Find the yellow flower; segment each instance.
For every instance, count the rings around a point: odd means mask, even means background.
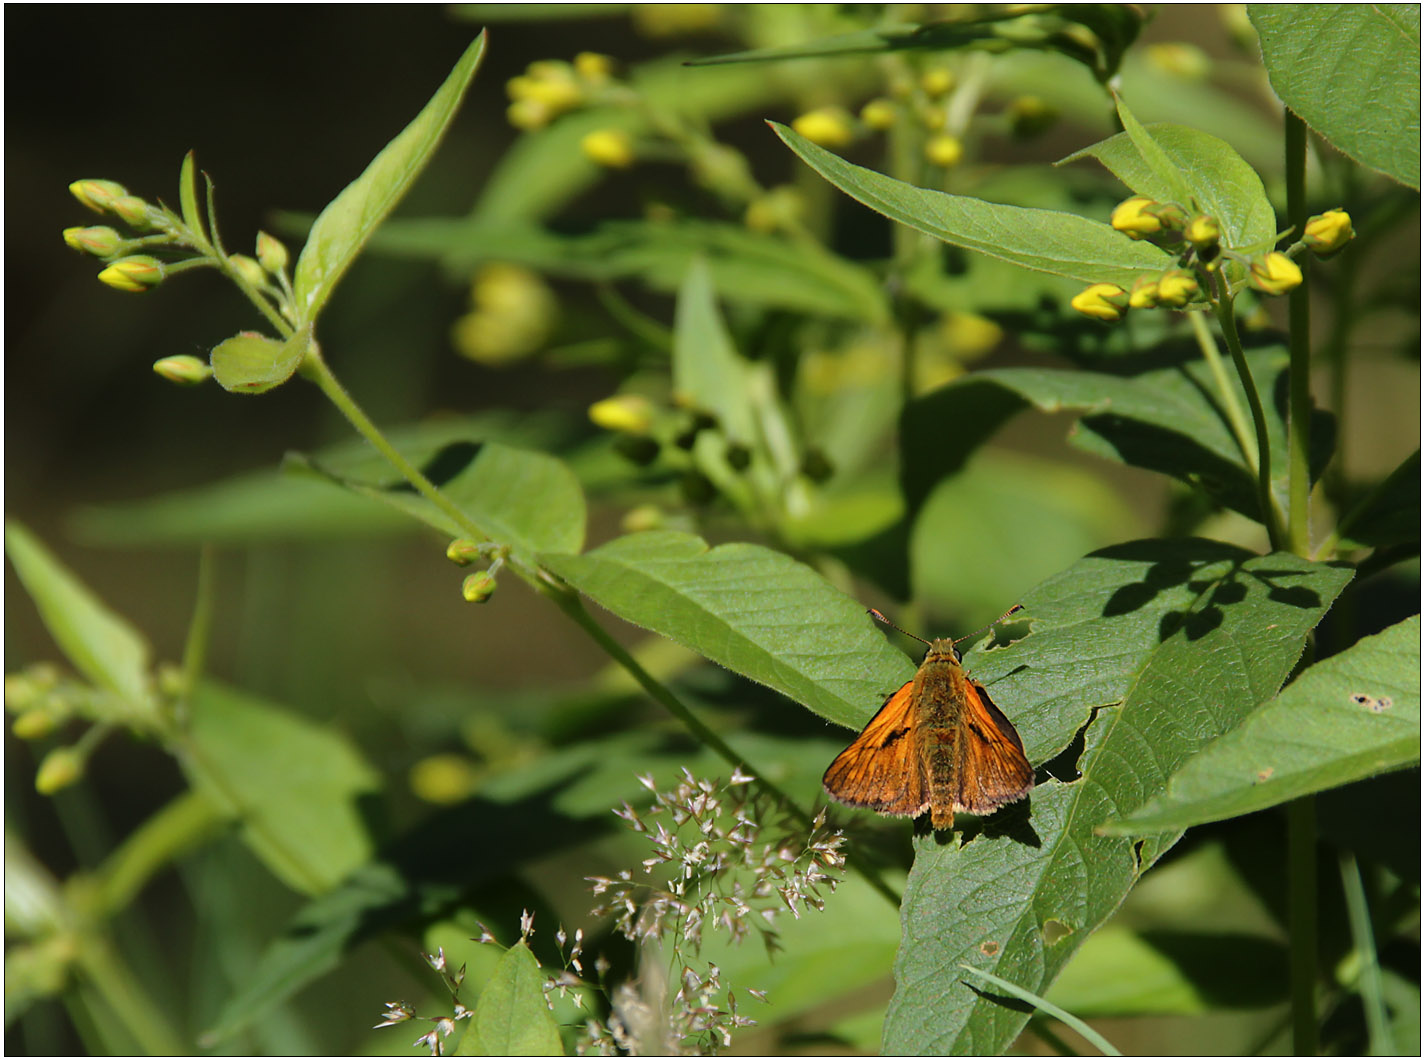
[[[1115,322],[1122,318],[1127,310],[1129,299],[1128,293],[1118,285],[1110,283],[1097,283],[1090,286],[1072,298],[1071,305],[1076,311],[1092,318],[1108,322]]]
[[[928,96],[934,98],[946,95],[951,91],[955,84],[955,76],[950,70],[943,67],[939,67],[925,71],[921,77],[921,87]]]
[[[1153,200],[1140,196],[1134,196],[1120,203],[1113,211],[1111,218],[1111,226],[1134,239],[1142,239],[1159,233],[1163,226],[1157,217],[1145,211],[1156,204]]]
[[[613,60],[609,56],[598,53],[585,51],[577,54],[573,63],[576,74],[587,81],[596,84],[607,82],[612,75],[614,66]]]
[[[1003,339],[1004,331],[995,321],[977,314],[961,311],[950,311],[943,315],[940,324],[941,335],[959,360],[970,360],[989,352]]]
[[[963,156],[963,148],[960,140],[948,133],[942,132],[931,136],[927,141],[925,147],[925,156],[932,164],[946,168],[956,165]]]
[[[1196,278],[1190,273],[1181,269],[1170,269],[1163,273],[1157,282],[1157,300],[1160,305],[1175,308],[1183,308],[1198,292],[1199,288]]]
[[[1350,216],[1342,209],[1334,209],[1309,218],[1305,227],[1303,242],[1316,254],[1321,257],[1326,257],[1335,253],[1354,237]]]
[[[653,407],[647,398],[636,394],[623,394],[601,400],[590,407],[589,414],[591,421],[600,427],[608,430],[641,435],[647,433],[652,424],[653,416]]]
[[[852,142],[853,137],[851,124],[846,112],[836,107],[823,107],[801,115],[792,122],[793,129],[802,136],[815,143],[825,147],[834,148],[844,147]]]
[[[586,158],[599,165],[609,168],[629,168],[635,160],[632,137],[623,129],[599,129],[586,134],[581,141],[581,149]]]
[[[1219,225],[1215,218],[1207,215],[1199,214],[1189,220],[1184,229],[1184,235],[1186,240],[1195,247],[1201,250],[1217,245],[1221,235]]]
[[[1281,295],[1299,286],[1303,278],[1300,268],[1286,254],[1279,252],[1273,252],[1251,262],[1249,282],[1256,289],[1270,295]]]
[[[160,283],[164,276],[163,265],[154,258],[144,255],[137,255],[121,259],[113,263],[99,274],[100,281],[116,289],[132,293],[141,293]]]
[[[895,104],[885,98],[876,98],[865,104],[860,111],[860,117],[863,123],[873,130],[885,130],[890,128],[895,124],[897,113]]]

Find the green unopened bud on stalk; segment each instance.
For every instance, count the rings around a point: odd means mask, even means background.
[[[496,587],[495,577],[488,571],[483,571],[466,576],[462,584],[462,594],[468,602],[477,603],[485,602],[494,594]]]
[[[289,262],[289,252],[283,243],[265,232],[259,231],[256,240],[256,254],[257,260],[266,271],[273,274],[278,274],[285,270]]]
[[[258,261],[251,257],[238,253],[228,255],[229,264],[240,274],[244,281],[251,286],[260,288],[266,284],[267,276],[265,271]]]
[[[1333,255],[1354,237],[1350,215],[1340,209],[1334,209],[1307,219],[1302,242],[1317,255],[1324,258]]]
[[[1273,252],[1253,261],[1250,266],[1249,282],[1252,287],[1269,295],[1279,295],[1284,294],[1300,285],[1303,279],[1300,267],[1285,254],[1280,252]]]
[[[145,231],[152,229],[154,225],[149,204],[139,196],[124,195],[115,198],[110,204],[110,209],[126,223],[136,230]]]
[[[1116,322],[1123,317],[1129,306],[1129,294],[1121,286],[1111,283],[1095,283],[1071,299],[1071,307],[1084,315],[1106,322]]]
[[[85,759],[75,747],[59,747],[49,752],[41,763],[36,777],[35,786],[39,793],[49,795],[70,786],[83,777],[85,769]]]
[[[191,386],[203,383],[214,374],[212,368],[199,358],[191,355],[175,355],[161,359],[153,363],[153,370],[164,379],[180,385]]]
[[[71,183],[68,190],[83,204],[96,212],[103,213],[110,209],[113,200],[127,194],[126,188],[116,182],[98,179],[82,179]]]
[[[446,551],[446,555],[449,560],[459,566],[468,566],[482,556],[484,551],[480,544],[470,539],[458,538],[451,541]]]
[[[58,718],[55,713],[43,707],[38,707],[25,711],[17,716],[12,724],[12,732],[18,739],[25,740],[39,739],[52,733],[57,728]]]
[[[75,249],[99,258],[109,258],[119,252],[125,242],[122,236],[113,228],[106,226],[92,226],[90,227],[73,227],[64,229],[62,234],[66,244]]]
[[[100,281],[116,289],[133,293],[141,293],[159,284],[164,278],[164,269],[162,263],[152,257],[145,255],[134,255],[114,262],[99,274]]]

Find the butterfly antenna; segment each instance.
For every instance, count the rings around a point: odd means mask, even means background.
[[[952,643],[957,644],[966,639],[977,636],[989,630],[1012,615],[1023,609],[1022,605],[1017,603],[997,619],[978,630],[955,639]]]
[[[910,632],[890,621],[886,616],[876,609],[868,609],[867,613],[880,622],[902,633],[907,636],[917,640],[929,647],[930,642],[919,636]]]

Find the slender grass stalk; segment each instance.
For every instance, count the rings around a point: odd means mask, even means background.
[[[86,936],[78,958],[87,980],[111,1010],[113,1019],[123,1026],[148,1056],[187,1055],[193,1047],[185,1047],[177,1031],[164,1016],[163,1011],[144,990],[132,972],[112,946],[106,934],[96,930]]]
[[[1296,555],[1307,558],[1310,553],[1309,497],[1311,487],[1309,466],[1311,405],[1310,382],[1310,291],[1305,282],[1288,293],[1289,334],[1289,386],[1287,428],[1288,503],[1286,545]],[[1305,184],[1306,136],[1305,122],[1284,107],[1288,217],[1295,235],[1300,236],[1305,229],[1307,217]]]
[[[1106,1039],[1082,1020],[1034,993],[1014,983],[965,963],[961,963],[957,967],[987,981],[998,989],[1032,1005],[1041,1011],[1059,1020],[1082,1036],[1105,1055],[1112,1056],[1124,1055]]]
[[[1307,796],[1288,803],[1288,846],[1287,865],[1290,989],[1292,1016],[1292,1053],[1298,1056],[1316,1056],[1319,1051],[1319,1030],[1316,1000],[1317,982],[1317,929],[1316,820],[1314,796]]]
[[[1356,858],[1350,851],[1339,853],[1339,866],[1343,883],[1350,929],[1360,968],[1357,988],[1364,1007],[1368,1029],[1371,1055],[1390,1056],[1399,1055],[1394,1041],[1382,992],[1382,981],[1372,927],[1370,910]]]
[[[1255,438],[1250,431],[1235,389],[1231,384],[1220,353],[1202,313],[1192,312],[1186,314],[1198,345],[1215,383],[1224,413],[1245,460],[1255,473],[1259,465],[1259,449]]]

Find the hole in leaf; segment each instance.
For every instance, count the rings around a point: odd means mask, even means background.
[[[1042,928],[1042,933],[1046,944],[1052,946],[1073,934],[1073,929],[1068,925],[1057,919],[1052,918],[1045,921]]]
[[[1000,951],[1000,947],[999,943],[992,940],[987,940],[980,945],[979,949],[984,956],[991,957],[995,956]]]

